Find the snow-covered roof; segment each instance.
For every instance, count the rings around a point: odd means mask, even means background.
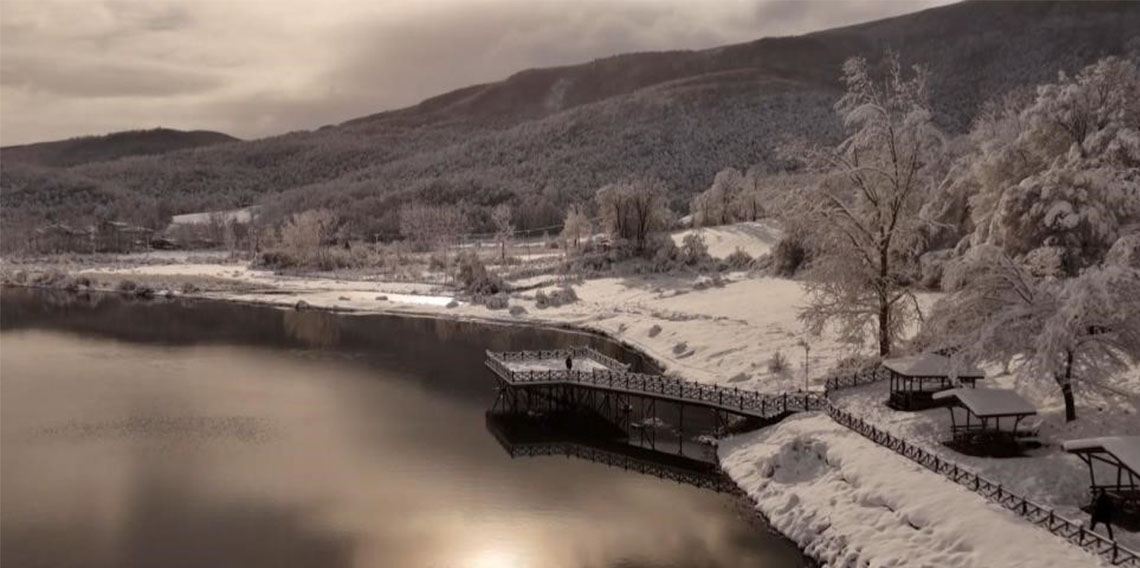
[[[935,399],[942,399],[955,398],[975,415],[981,417],[987,417],[1013,415],[1025,415],[1036,414],[1036,408],[1028,401],[1019,395],[1016,391],[1004,389],[966,388],[956,388],[935,393],[931,396]]]
[[[1140,473],[1140,436],[1116,436],[1114,437],[1102,437],[1072,440],[1063,443],[1063,449],[1068,452],[1079,453],[1085,451],[1103,451],[1112,455],[1134,472]]]
[[[954,365],[948,357],[934,353],[925,353],[918,355],[884,360],[882,365],[900,375],[911,377],[950,377],[952,371],[956,371],[956,376],[960,378],[984,378],[984,373],[975,366],[962,364]]]

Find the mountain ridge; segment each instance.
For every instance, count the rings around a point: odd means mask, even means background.
[[[398,226],[397,210],[403,202],[467,203],[478,223],[485,222],[485,208],[504,202],[514,205],[520,229],[556,224],[566,204],[588,199],[599,186],[633,175],[656,175],[669,185],[674,206],[681,207],[723,167],[776,167],[773,149],[789,136],[824,143],[835,141],[841,129],[831,107],[840,92],[840,65],[849,56],[862,55],[875,62],[887,48],[897,51],[905,64],[923,63],[931,69],[936,119],[949,134],[964,133],[982,103],[1011,89],[1052,80],[1058,71],[1074,72],[1102,56],[1126,53],[1140,29],[1140,3],[1023,3],[967,2],[800,36],[769,38],[707,49],[621,54],[580,64],[520,71],[500,81],[454,89],[405,108],[371,114],[317,129],[249,141],[187,149],[154,156],[131,156],[61,168],[1,167],[0,198],[6,220],[16,213],[35,219],[65,220],[68,216],[121,213],[132,221],[159,224],[158,211],[180,213],[263,204],[269,218],[316,207],[333,208],[356,234],[392,233]],[[88,202],[76,207],[61,197],[76,188]],[[132,205],[126,212],[112,200],[124,200]]]

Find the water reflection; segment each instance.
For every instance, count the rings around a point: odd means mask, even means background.
[[[513,349],[587,342],[620,356],[617,346],[581,336],[415,319],[334,316],[197,302],[135,303],[112,297],[43,301],[23,291],[3,291],[0,326],[0,564],[10,566],[590,566],[797,566],[803,562],[795,548],[737,514],[731,501],[713,493],[584,461],[555,456],[512,461],[484,428],[484,412],[495,396],[481,365],[486,347]]]

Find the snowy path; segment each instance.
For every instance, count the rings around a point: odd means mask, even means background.
[[[934,474],[820,415],[806,414],[789,418],[777,426],[724,441],[719,450],[723,466],[769,518],[775,528],[802,545],[809,554],[833,566],[981,567],[1072,568],[1103,565],[1098,559],[1018,517],[974,493]]]

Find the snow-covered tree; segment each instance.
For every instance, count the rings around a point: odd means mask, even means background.
[[[1140,362],[1140,271],[1133,268],[1107,265],[1089,268],[1074,278],[1061,279],[1038,275],[993,245],[982,245],[972,251],[957,268],[957,278],[965,279],[961,289],[937,302],[923,333],[932,347],[950,347],[958,351],[956,357],[972,362],[998,362],[1007,367],[1018,362],[1024,363],[1021,377],[1047,377],[1053,381],[1063,397],[1067,421],[1076,419],[1075,386],[1079,383],[1094,385],[1107,376]]]
[[[1109,57],[1085,68],[1073,78],[1062,73],[1056,83],[1040,86],[1034,97],[1005,100],[998,112],[983,114],[972,134],[979,148],[970,172],[978,192],[969,199],[976,228],[973,242],[997,244],[1013,255],[1025,254],[1040,247],[1058,247],[1063,250],[1065,268],[1071,276],[1082,267],[1097,263],[1119,235],[1121,226],[1140,220],[1140,73],[1132,61]]]
[[[841,334],[848,340],[861,343],[870,331],[876,335],[880,355],[888,355],[906,326],[920,314],[911,290],[924,220],[918,215],[925,200],[944,181],[947,168],[942,135],[934,125],[927,103],[927,72],[918,66],[909,74],[902,69],[895,54],[888,54],[885,60],[885,78],[874,77],[865,59],[853,58],[844,63],[843,78],[848,90],[835,106],[847,130],[847,137],[834,148],[785,147],[787,158],[805,160],[809,168],[823,175],[813,192],[800,200],[812,231],[814,258],[808,283],[809,303],[799,314],[811,332],[820,333],[828,323],[838,323]]]
[[[491,213],[491,220],[495,227],[495,237],[500,246],[501,254],[501,260],[506,260],[505,249],[507,243],[516,231],[512,219],[512,211],[509,205],[505,204],[500,204],[493,209]]]
[[[590,220],[586,215],[580,206],[571,206],[565,218],[561,237],[567,248],[572,244],[574,248],[579,248],[582,239],[589,238],[592,232],[592,226]]]
[[[324,253],[324,245],[334,232],[337,224],[337,217],[329,210],[310,210],[293,216],[281,227],[281,243],[287,251],[293,254],[300,263],[305,264],[319,263]]]
[[[743,173],[732,167],[723,169],[716,174],[712,184],[708,189],[694,197],[690,206],[694,226],[711,226],[731,223],[746,218],[740,208],[745,207],[752,207],[753,203],[742,202],[742,197],[746,192],[749,181]]]
[[[468,228],[468,218],[459,207],[452,205],[429,206],[416,204],[403,206],[399,211],[400,233],[421,247],[434,247],[440,245],[444,245],[449,247],[457,242],[459,238]]]
[[[598,190],[596,198],[602,223],[607,232],[616,240],[631,243],[639,253],[644,252],[652,234],[666,229],[670,218],[670,213],[667,206],[667,194],[664,184],[656,178],[636,178],[631,181],[608,185]]]

